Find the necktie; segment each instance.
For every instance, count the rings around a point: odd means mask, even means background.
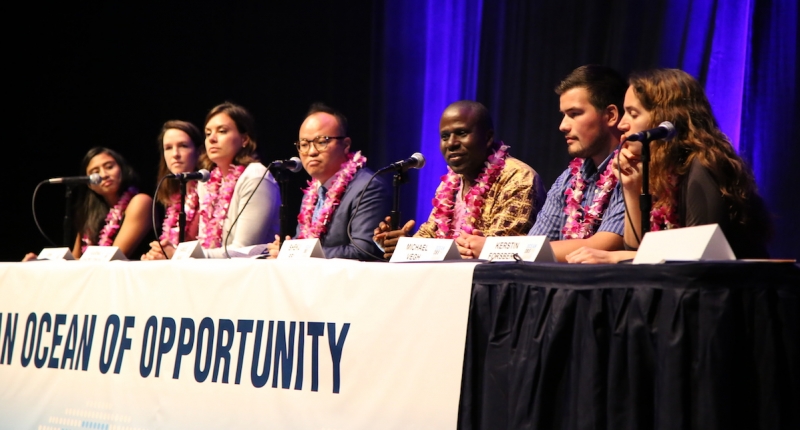
[[[312,217],[312,221],[316,221],[320,212],[325,201],[327,190],[323,185],[318,188],[318,197]]]

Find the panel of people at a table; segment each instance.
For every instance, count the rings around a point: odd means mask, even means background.
[[[352,151],[346,118],[341,112],[323,104],[313,104],[300,127],[296,147],[303,167],[312,179],[303,193],[295,237],[279,237],[279,187],[272,175],[257,158],[254,120],[244,107],[227,102],[213,108],[205,118],[205,137],[192,123],[168,120],[157,139],[162,150],[159,176],[207,168],[211,173],[208,182],[188,182],[184,209],[186,216],[185,241],[198,240],[208,258],[225,258],[225,249],[266,243],[270,258],[278,257],[283,239],[319,239],[326,257],[365,260],[390,259],[401,236],[454,239],[463,258],[477,258],[488,236],[536,235],[549,237],[557,261],[575,263],[612,263],[632,259],[642,239],[641,217],[648,216],[651,231],[718,223],[738,258],[765,258],[770,226],[767,210],[757,192],[753,174],[718,127],[701,83],[679,69],[656,69],[632,74],[627,80],[614,70],[597,64],[576,68],[555,87],[563,117],[558,127],[565,137],[566,149],[572,160],[547,193],[536,170],[510,155],[510,145],[496,139],[492,118],[484,105],[474,101],[455,101],[442,112],[439,129],[440,151],[448,166],[433,194],[430,217],[417,228],[414,219],[393,230],[390,219],[392,193],[387,182],[366,167],[366,155]],[[166,208],[159,241],[146,242],[152,198],[136,191],[136,173],[119,153],[107,148],[94,148],[84,157],[81,172],[100,174],[102,182],[83,188],[74,218],[77,233],[72,252],[77,259],[88,245],[116,246],[130,258],[149,260],[170,258],[178,245],[179,182],[166,180],[154,198]],[[663,121],[671,121],[676,130],[674,139],[650,141],[649,190],[653,201],[651,213],[643,215],[638,201],[643,187],[642,142],[626,140],[630,135],[654,128]]]

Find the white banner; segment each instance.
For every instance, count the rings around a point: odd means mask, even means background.
[[[456,424],[473,263],[395,265],[337,260],[244,260],[221,260],[92,263],[61,261],[0,264],[0,429],[95,428],[113,430],[168,428],[249,428],[260,427],[302,429],[405,428],[456,428]]]

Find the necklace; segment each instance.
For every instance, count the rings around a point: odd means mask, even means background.
[[[113,240],[120,228],[124,213],[130,201],[139,191],[134,187],[129,187],[123,194],[115,205],[109,211],[105,219],[105,224],[100,232],[97,245],[102,246],[112,246]],[[91,239],[84,233],[81,239],[82,244],[81,251],[84,252],[88,246],[94,245]]]
[[[675,197],[677,187],[678,179],[675,174],[669,174],[669,182],[671,186],[667,191],[667,195],[656,203],[650,213],[651,231],[656,231],[672,229],[680,227],[678,219],[678,215],[676,210]]]
[[[172,245],[177,245],[179,240],[179,230],[178,225],[180,210],[180,193],[175,193],[170,199],[173,203],[168,207],[162,227],[162,233],[159,240],[167,239]],[[187,192],[185,204],[186,221],[187,225],[191,223],[195,216],[198,204],[198,196],[196,187],[194,182],[190,182],[187,186]]]
[[[602,219],[602,215],[610,200],[611,193],[618,181],[613,172],[613,160],[617,153],[615,150],[605,169],[600,175],[596,184],[599,191],[595,196],[590,205],[586,207],[580,206],[586,184],[585,180],[581,176],[580,169],[585,159],[575,158],[570,162],[569,167],[572,178],[569,188],[565,189],[566,203],[564,211],[568,216],[562,231],[565,239],[582,239],[590,237],[594,232],[594,228]]]
[[[437,228],[436,234],[437,238],[455,238],[462,231],[470,235],[474,230],[476,225],[481,216],[481,212],[484,202],[484,196],[494,184],[505,166],[505,160],[509,146],[497,141],[493,146],[494,151],[488,158],[481,172],[475,181],[474,185],[464,197],[464,202],[466,206],[466,212],[463,223],[459,226],[453,226],[454,216],[455,196],[461,184],[461,177],[448,167],[448,172],[440,178],[442,182],[432,202],[434,207],[433,217]]]
[[[297,239],[318,238],[325,234],[327,230],[327,225],[339,204],[347,186],[352,180],[358,169],[364,166],[367,160],[360,152],[348,154],[348,160],[342,164],[340,168],[334,176],[331,187],[325,194],[326,198],[315,221],[313,217],[314,209],[319,198],[318,189],[322,185],[320,181],[314,180],[308,182],[309,186],[305,189],[298,220],[300,227],[300,233]]]
[[[198,234],[198,239],[201,243],[202,247],[208,249],[220,247],[222,242],[223,225],[226,218],[236,183],[246,167],[241,165],[234,166],[232,165],[224,178],[218,166],[214,168],[207,184],[207,192],[202,201],[199,212],[201,228]]]

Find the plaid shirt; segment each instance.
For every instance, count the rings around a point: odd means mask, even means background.
[[[550,189],[544,206],[540,212],[535,224],[527,235],[543,235],[548,237],[551,241],[564,239],[562,231],[567,219],[567,215],[564,211],[566,204],[565,192],[569,186],[572,178],[568,168],[558,177]],[[617,184],[611,195],[608,205],[605,210],[600,225],[596,226],[593,234],[602,231],[614,233],[622,236],[624,232],[624,203],[620,184]],[[586,158],[581,167],[581,175],[585,180],[585,186],[581,203],[584,208],[591,203],[598,191],[596,183],[600,176],[600,172],[604,171],[611,158],[610,154],[597,169],[591,158]]]
[[[475,223],[474,227],[482,231],[485,236],[502,236],[525,235],[536,220],[537,215],[542,206],[545,196],[545,191],[539,175],[528,165],[512,157],[507,157],[505,165],[499,177],[485,195],[484,205],[481,211],[481,218]],[[437,229],[432,212],[427,221],[421,225],[414,237],[434,238]],[[437,193],[444,186],[443,182],[437,189]]]

